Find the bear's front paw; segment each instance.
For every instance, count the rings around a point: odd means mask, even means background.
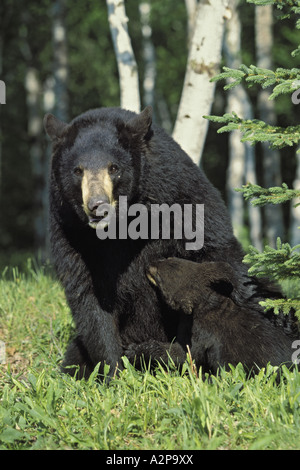
[[[132,343],[128,345],[127,345],[124,351],[124,355],[128,358],[130,362],[133,362],[135,359],[140,357],[140,345],[136,343]]]

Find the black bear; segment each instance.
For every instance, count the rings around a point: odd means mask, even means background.
[[[79,365],[79,376],[88,376],[98,362],[110,364],[111,375],[117,366],[121,367],[121,357],[130,344],[143,343],[154,341],[169,342],[176,336],[181,316],[164,305],[145,275],[146,268],[159,259],[171,257],[184,258],[198,262],[209,261],[225,261],[232,266],[243,288],[240,293],[246,297],[257,295],[258,284],[248,279],[246,267],[242,264],[243,252],[233,233],[231,223],[224,204],[218,192],[178,144],[159,127],[152,123],[151,107],[138,114],[118,108],[103,108],[87,111],[67,124],[48,114],[44,118],[45,130],[53,142],[50,182],[50,238],[54,264],[63,287],[76,324],[77,336],[68,347],[63,364],[65,371],[75,372],[66,366]],[[170,207],[174,204],[183,209],[190,204],[193,208],[204,207],[204,222],[197,228],[197,210],[192,211],[192,234],[204,233],[203,246],[187,248],[187,242],[192,239],[190,235],[174,236],[175,224],[168,237],[156,236],[152,237],[144,232],[139,236],[124,236],[124,225],[120,236],[119,200],[126,197],[128,206],[141,205],[150,213],[153,204]],[[105,219],[108,206],[115,209],[115,228],[119,235],[100,239],[96,228]],[[173,220],[183,221],[185,214],[173,213]]]
[[[296,319],[292,315],[286,316],[282,314],[266,313],[257,302],[250,298],[245,302],[245,295],[239,291],[245,287],[239,282],[238,273],[226,262],[207,262],[197,263],[184,259],[171,258],[164,260],[160,260],[150,266],[147,275],[152,284],[156,286],[163,300],[172,310],[181,312],[178,324],[178,341],[170,344],[155,342],[147,344],[131,345],[128,351],[129,356],[148,361],[162,360],[167,363],[170,356],[176,364],[181,365],[186,359],[187,348],[182,347],[183,342],[190,347],[191,355],[198,367],[202,366],[202,372],[216,373],[219,366],[237,365],[240,361],[250,371],[254,372],[270,363],[277,366],[284,364],[291,366],[293,350],[292,344],[299,336]],[[270,286],[269,297],[275,296],[274,288]]]

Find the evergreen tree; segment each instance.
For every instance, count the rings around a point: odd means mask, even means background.
[[[249,251],[244,261],[250,264],[249,275],[268,276],[288,287],[288,299],[267,300],[261,304],[268,310],[273,308],[276,314],[280,311],[288,313],[292,307],[300,319],[300,244],[292,247],[288,243],[284,243],[278,237],[276,249],[267,245],[262,253],[253,247],[249,247]],[[224,89],[228,90],[242,83],[248,86],[258,85],[264,88],[273,87],[269,99],[274,99],[283,94],[291,94],[291,100],[300,95],[300,69],[296,68],[289,69],[279,68],[272,70],[260,68],[254,65],[248,66],[243,64],[237,69],[223,67],[223,72],[211,80],[215,81],[227,79],[227,83]],[[234,112],[218,116],[204,116],[210,120],[224,125],[217,131],[221,133],[238,129],[242,134],[242,141],[254,144],[258,142],[269,142],[270,147],[274,149],[280,149],[286,146],[299,146],[300,138],[300,125],[292,125],[285,127],[276,126],[257,119],[243,119]],[[291,189],[284,183],[279,187],[264,188],[255,184],[248,183],[241,188],[236,190],[243,192],[245,198],[254,205],[279,204],[290,201],[296,206],[300,205],[300,190]],[[271,4],[277,7],[282,12],[280,19],[288,18],[300,14],[300,0],[246,0],[250,3],[263,6]],[[292,53],[293,58],[300,55],[300,45]],[[300,17],[296,21],[296,28],[300,29]]]

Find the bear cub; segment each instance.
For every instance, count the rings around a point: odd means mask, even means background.
[[[173,310],[181,312],[181,320],[177,329],[181,332],[185,330],[193,359],[198,367],[202,366],[202,371],[216,373],[219,366],[236,365],[240,362],[246,369],[254,371],[266,366],[269,361],[273,365],[278,366],[284,363],[288,366],[292,365],[291,357],[293,352],[292,344],[295,339],[300,338],[295,318],[265,313],[262,307],[256,302],[251,303],[251,298],[247,303],[238,301],[242,297],[239,292],[240,285],[236,274],[230,265],[224,262],[209,262],[197,263],[187,260],[175,258],[170,258],[165,260],[160,260],[149,268],[147,275],[152,284],[156,286],[162,298]],[[186,357],[186,352],[176,343],[169,346],[170,356],[178,363],[182,363]],[[153,351],[147,350],[148,356],[154,359],[161,355],[166,359],[166,344],[161,347],[157,344]]]

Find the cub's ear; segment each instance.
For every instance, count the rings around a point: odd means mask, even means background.
[[[236,279],[236,275],[232,267],[228,263],[222,262],[211,262],[206,264],[206,272],[210,287],[217,293],[226,297],[230,297],[233,292],[235,287],[237,284]]]
[[[153,130],[151,129],[152,121],[152,106],[147,106],[143,111],[118,127],[119,135],[119,140],[122,145],[127,148],[133,148],[138,147],[145,146],[151,138],[153,134]]]
[[[226,297],[231,297],[234,287],[231,281],[225,278],[220,278],[220,279],[213,281],[210,285],[213,290],[219,294]]]
[[[61,121],[53,115],[49,113],[44,116],[43,124],[44,124],[45,131],[52,141],[53,140],[59,139],[62,135],[63,131],[66,127],[68,124],[64,122]]]

